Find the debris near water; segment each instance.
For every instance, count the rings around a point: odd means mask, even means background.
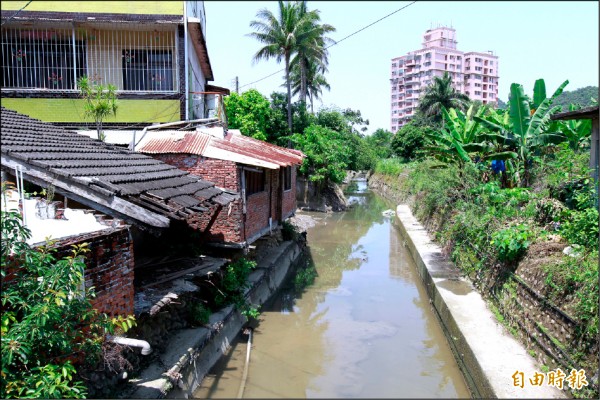
[[[382,214],[383,216],[392,217],[396,215],[394,210],[389,209],[382,212]]]

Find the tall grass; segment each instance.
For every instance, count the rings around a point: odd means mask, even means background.
[[[397,158],[390,158],[386,159],[382,159],[378,161],[375,167],[375,172],[380,174],[394,176],[398,175],[409,167],[412,163],[409,164],[401,162],[401,159]]]

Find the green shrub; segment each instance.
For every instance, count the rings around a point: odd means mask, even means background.
[[[593,208],[588,208],[581,211],[567,210],[563,213],[565,221],[561,224],[560,233],[569,243],[582,245],[590,249],[597,248],[599,231],[598,226],[599,215],[597,209]]]
[[[492,240],[491,244],[495,246],[500,261],[514,262],[521,258],[525,253],[530,243],[529,239],[533,236],[532,232],[528,226],[524,224],[519,224],[496,232],[492,236]]]
[[[103,344],[107,334],[112,334],[119,325],[125,331],[132,326],[133,317],[111,319],[93,309],[89,299],[94,295],[92,287],[83,292],[81,288],[84,268],[83,256],[88,250],[85,244],[74,246],[72,256],[57,260],[54,255],[56,250],[47,245],[40,248],[32,248],[26,242],[32,233],[22,225],[19,213],[2,211],[2,311],[1,320],[2,352],[2,367],[0,397],[5,398],[85,398],[87,389],[77,374],[77,367],[92,368],[101,360]],[[9,274],[14,274],[9,283],[5,282]]]
[[[375,167],[375,172],[380,174],[392,176],[398,176],[402,171],[406,169],[406,165],[402,163],[400,159],[396,158],[390,158],[386,159],[382,159],[378,161]]]
[[[297,240],[299,233],[294,225],[292,224],[288,221],[283,221],[282,226],[282,234],[283,240],[288,241],[292,240],[293,241]]]
[[[391,148],[395,155],[407,161],[418,158],[419,152],[427,143],[427,139],[425,133],[427,130],[411,122],[398,130],[392,139],[391,144]]]
[[[190,319],[193,324],[201,326],[207,324],[209,320],[211,314],[211,310],[202,303],[198,302],[194,303],[190,306]]]
[[[222,277],[215,295],[215,302],[217,306],[224,306],[234,304],[239,311],[248,317],[255,317],[259,315],[258,308],[250,304],[245,297],[245,291],[250,285],[248,279],[251,272],[256,266],[256,262],[241,258],[236,261],[227,265],[222,272]]]
[[[294,278],[294,286],[297,291],[300,291],[313,284],[318,274],[313,262],[308,262],[306,266],[298,269]]]

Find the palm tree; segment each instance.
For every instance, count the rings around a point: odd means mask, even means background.
[[[309,70],[314,64],[318,70],[313,74],[326,72],[328,63],[328,53],[327,48],[336,42],[325,35],[330,32],[334,32],[335,28],[328,24],[319,24],[320,18],[318,10],[308,11],[306,5],[306,1],[302,1],[298,3],[298,12],[305,25],[303,29],[303,38],[297,42],[296,56],[291,61],[292,68],[297,67],[299,70],[299,86],[299,100],[305,103],[308,92],[309,80]]]
[[[418,110],[426,117],[432,117],[433,121],[438,122],[442,122],[442,108],[448,109],[453,108],[461,110],[465,110],[468,103],[470,101],[468,96],[457,91],[452,85],[452,79],[446,71],[442,77],[434,77],[433,83],[427,87],[419,103]]]
[[[305,28],[305,24],[301,23],[298,4],[287,1],[285,3],[279,0],[279,12],[277,16],[267,9],[260,9],[256,16],[259,19],[251,21],[250,26],[257,31],[247,34],[265,45],[254,55],[253,62],[257,62],[263,59],[267,60],[273,58],[279,63],[283,59],[285,63],[285,79],[287,87],[288,103],[288,122],[290,133],[292,133],[291,92],[289,75],[290,71],[290,62],[292,54],[296,51],[298,38],[300,33],[298,29]]]
[[[323,88],[330,90],[330,86],[327,81],[324,75],[319,71],[319,67],[314,63],[308,65],[306,72],[306,90],[307,96],[310,102],[311,109],[311,113],[314,114],[314,100],[319,99],[321,94],[322,94]],[[300,93],[301,87],[300,69],[297,64],[291,67],[290,78],[292,82],[292,94],[296,95]]]

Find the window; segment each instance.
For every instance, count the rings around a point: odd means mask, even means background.
[[[291,190],[292,182],[292,166],[288,166],[283,169],[284,187],[284,191],[286,191]]]
[[[156,51],[131,49],[133,50],[122,50],[123,80],[123,84],[124,90],[159,91],[173,91],[173,64],[171,50]]]
[[[245,168],[244,172],[245,176],[246,196],[247,197],[251,195],[265,190],[265,175],[263,171],[247,170]]]
[[[84,75],[86,58],[84,45],[82,41],[75,41],[75,47],[71,36],[71,30],[56,29],[32,30],[3,29],[2,48],[2,87],[7,88],[21,88],[63,90],[75,89],[75,80]],[[74,55],[76,59],[77,69],[74,64]]]

